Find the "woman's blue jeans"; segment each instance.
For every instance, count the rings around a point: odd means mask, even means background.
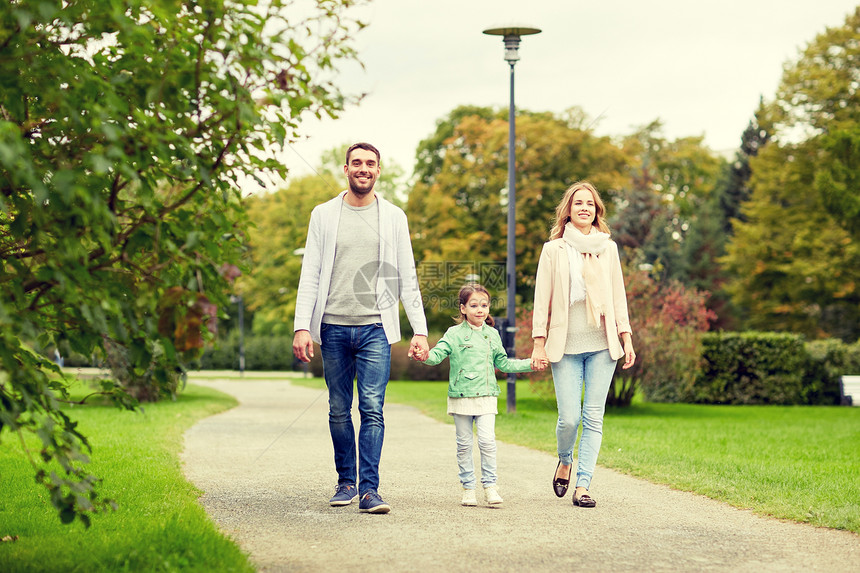
[[[377,490],[379,485],[379,466],[384,435],[383,405],[390,371],[390,358],[391,348],[381,323],[368,325],[354,326],[323,324],[321,334],[321,349],[325,379],[329,395],[329,423],[339,484],[355,484],[358,473],[358,490],[361,495],[370,490]],[[355,379],[357,383],[360,424],[358,440],[358,460],[357,462],[355,432],[351,412]]]
[[[580,422],[582,426],[582,434],[580,439],[575,487],[589,487],[595,467],[602,440],[602,430],[606,399],[617,362],[611,358],[608,350],[601,351],[578,354],[565,354],[559,362],[551,363],[559,416],[556,429],[559,459],[563,465],[571,465],[573,451]]]

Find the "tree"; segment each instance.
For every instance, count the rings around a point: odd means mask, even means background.
[[[616,207],[610,222],[617,241],[623,248],[640,250],[644,262],[658,267],[663,277],[676,279],[686,283],[689,263],[684,257],[687,252],[683,247],[693,227],[714,195],[724,168],[724,162],[704,145],[702,137],[686,137],[668,141],[662,134],[662,125],[658,120],[641,128],[623,139],[623,147],[629,162],[629,178],[627,184],[615,195]]]
[[[801,133],[818,140],[819,159],[815,180],[816,188],[824,195],[824,205],[840,224],[857,238],[860,234],[860,196],[857,191],[860,178],[858,145],[860,145],[860,96],[857,83],[860,64],[860,6],[848,15],[843,26],[828,29],[810,42],[797,62],[785,70],[773,107],[774,119],[785,133]]]
[[[723,261],[730,278],[726,288],[744,318],[743,325],[750,329],[796,332],[815,338],[832,336],[854,341],[860,334],[860,247],[834,220],[824,207],[822,197],[813,184],[818,155],[816,141],[793,146],[769,145],[751,162],[753,194],[742,210],[748,222],[737,222]]]
[[[460,107],[437,124],[436,132],[419,145],[414,187],[409,196],[407,209],[423,294],[431,328],[441,330],[450,325],[452,315],[456,313],[456,294],[468,274],[477,274],[494,296],[493,312],[497,315],[504,313],[507,216],[508,123],[504,113],[486,108]],[[596,136],[586,127],[581,113],[572,110],[565,114],[520,112],[517,118],[516,201],[517,296],[524,301],[531,302],[534,277],[542,243],[547,240],[556,204],[568,186],[579,179],[589,179],[610,196],[623,182],[624,156],[609,138]]]
[[[807,45],[797,61],[786,67],[770,111],[775,130],[779,132],[779,141],[810,139],[818,135],[852,128],[860,122],[860,95],[857,84],[857,71],[860,67],[860,7],[856,7],[842,26],[827,29]]]
[[[774,126],[773,138],[750,162],[752,195],[741,211],[747,221],[736,221],[724,261],[733,279],[727,286],[733,300],[746,317],[745,324],[752,328],[800,332],[814,338],[830,336],[853,342],[860,334],[860,248],[851,233],[856,230],[857,172],[855,135],[860,124],[856,77],[860,71],[860,9],[856,9],[841,27],[828,29],[807,46],[798,61],[786,67],[775,101],[766,106],[766,120]]]
[[[732,234],[732,219],[744,221],[741,207],[749,198],[751,194],[749,183],[751,172],[749,163],[751,158],[756,156],[762,148],[766,145],[772,134],[763,118],[765,114],[764,102],[761,101],[758,109],[742,135],[740,148],[735,155],[735,160],[731,165],[729,177],[725,185],[718,193],[719,206],[722,212],[722,227],[726,235]]]
[[[821,137],[820,159],[815,175],[815,187],[822,195],[825,207],[838,223],[851,234],[854,241],[860,240],[860,123],[848,129],[841,129]]]
[[[135,0],[100,1],[14,0],[0,4],[0,305],[0,440],[28,433],[39,436],[38,461],[27,449],[39,483],[46,487],[63,523],[77,518],[89,525],[89,513],[112,505],[97,493],[97,479],[85,471],[87,441],[58,403],[68,384],[58,368],[31,350],[32,343],[55,344],[87,356],[98,353],[121,362],[130,380],[143,380],[142,399],[174,393],[186,360],[197,353],[229,288],[245,246],[246,215],[238,187],[259,172],[286,173],[270,151],[293,139],[305,114],[334,115],[352,100],[328,80],[337,61],[356,58],[349,39],[362,24],[348,18],[345,11],[353,2],[318,1],[307,18],[295,18],[282,0],[272,0],[262,7],[252,0],[214,1],[198,4]],[[126,393],[112,387],[108,391],[128,407],[134,405]]]

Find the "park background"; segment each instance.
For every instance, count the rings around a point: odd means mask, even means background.
[[[15,468],[2,474],[28,478],[14,493],[32,490],[33,472],[46,494],[24,500],[24,507],[54,508],[63,522],[90,523],[122,496],[102,493],[86,462],[121,457],[124,446],[91,449],[121,416],[99,428],[77,420],[103,415],[104,400],[132,410],[170,408],[169,397],[182,403],[186,373],[197,369],[300,370],[290,352],[295,293],[310,210],[342,189],[345,141],[331,140],[315,160],[302,144],[305,122],[362,110],[361,87],[338,82],[340,65],[361,67],[356,44],[366,24],[352,19],[352,2],[325,2],[302,8],[310,23],[279,16],[277,1],[265,18],[245,3],[177,8],[169,2],[127,2],[102,12],[96,2],[79,2],[61,11],[57,3],[14,2],[2,7],[0,132],[2,300],[0,311],[0,439]],[[858,77],[860,73],[860,10],[849,7],[821,24],[775,72],[779,84],[751,101],[734,149],[714,148],[700,130],[685,135],[682,118],[666,123],[656,107],[652,117],[612,124],[614,114],[568,90],[562,102],[517,106],[517,323],[528,325],[535,266],[559,196],[571,182],[588,177],[603,192],[614,237],[621,247],[640,364],[614,386],[611,400],[635,415],[642,404],[674,403],[803,406],[836,423],[836,472],[842,485],[856,485],[856,461],[840,445],[857,441],[856,420],[842,408],[841,376],[860,373],[860,264],[857,241],[860,231]],[[507,148],[506,74],[498,38],[481,37],[479,23],[474,34],[489,44],[477,69],[496,78],[493,102],[451,100],[411,151],[414,162],[401,164],[381,143],[383,172],[378,190],[407,211],[432,340],[452,323],[452,300],[467,276],[477,274],[495,296],[493,314],[503,316]],[[535,89],[555,77],[527,52],[538,36],[523,40],[520,84]],[[393,378],[437,381],[446,374],[405,360],[405,347],[394,350]],[[84,390],[53,362],[58,353],[67,367],[102,365],[112,373]],[[535,375],[526,394],[551,405],[551,383]],[[856,501],[847,500],[835,526],[856,530]],[[684,85],[686,74],[658,62],[670,92]],[[519,331],[518,356],[531,352],[527,326]],[[282,155],[299,151],[307,169],[289,166]],[[378,113],[370,122],[397,126],[404,121]],[[745,80],[726,75],[726,97]],[[687,117],[714,113],[706,104]],[[3,512],[20,511],[6,499]],[[462,66],[463,55],[446,59]]]

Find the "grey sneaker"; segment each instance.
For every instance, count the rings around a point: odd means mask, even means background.
[[[330,503],[331,506],[343,506],[351,504],[357,497],[358,493],[356,486],[352,484],[343,484],[337,486],[335,495],[331,498]]]
[[[383,501],[376,491],[372,490],[369,490],[361,497],[359,505],[359,511],[365,513],[384,514],[390,512],[390,506]]]
[[[489,486],[484,488],[486,500],[489,505],[497,505],[503,503],[503,498],[499,494],[495,485]]]

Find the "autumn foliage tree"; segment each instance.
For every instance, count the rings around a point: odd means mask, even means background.
[[[349,100],[331,82],[335,62],[356,56],[349,43],[359,25],[343,12],[352,2],[318,1],[302,19],[289,11],[289,3],[273,0],[262,5],[250,0],[191,3],[133,0],[8,0],[0,5],[0,441],[37,435],[36,453],[24,450],[64,523],[79,518],[88,525],[90,512],[110,506],[96,491],[97,478],[85,472],[87,441],[58,403],[67,390],[59,369],[32,350],[50,344],[87,356],[100,354],[118,362],[137,398],[152,399],[174,393],[186,360],[198,352],[237,272],[245,246],[246,216],[239,188],[262,172],[286,173],[270,151],[294,139],[304,114],[336,114]],[[134,403],[121,388],[106,389],[128,406]]]
[[[494,314],[504,315],[505,287],[504,272],[506,256],[508,123],[504,112],[486,108],[464,107],[453,110],[448,117],[438,123],[436,133],[419,144],[415,181],[406,206],[430,328],[443,329],[449,324],[456,294],[468,274],[477,274],[495,297]],[[533,297],[534,278],[541,245],[547,240],[555,206],[567,187],[579,179],[589,179],[608,194],[622,185],[624,162],[622,151],[607,138],[594,135],[580,112],[572,110],[564,114],[520,112],[517,118],[516,244],[518,297],[527,304]]]

